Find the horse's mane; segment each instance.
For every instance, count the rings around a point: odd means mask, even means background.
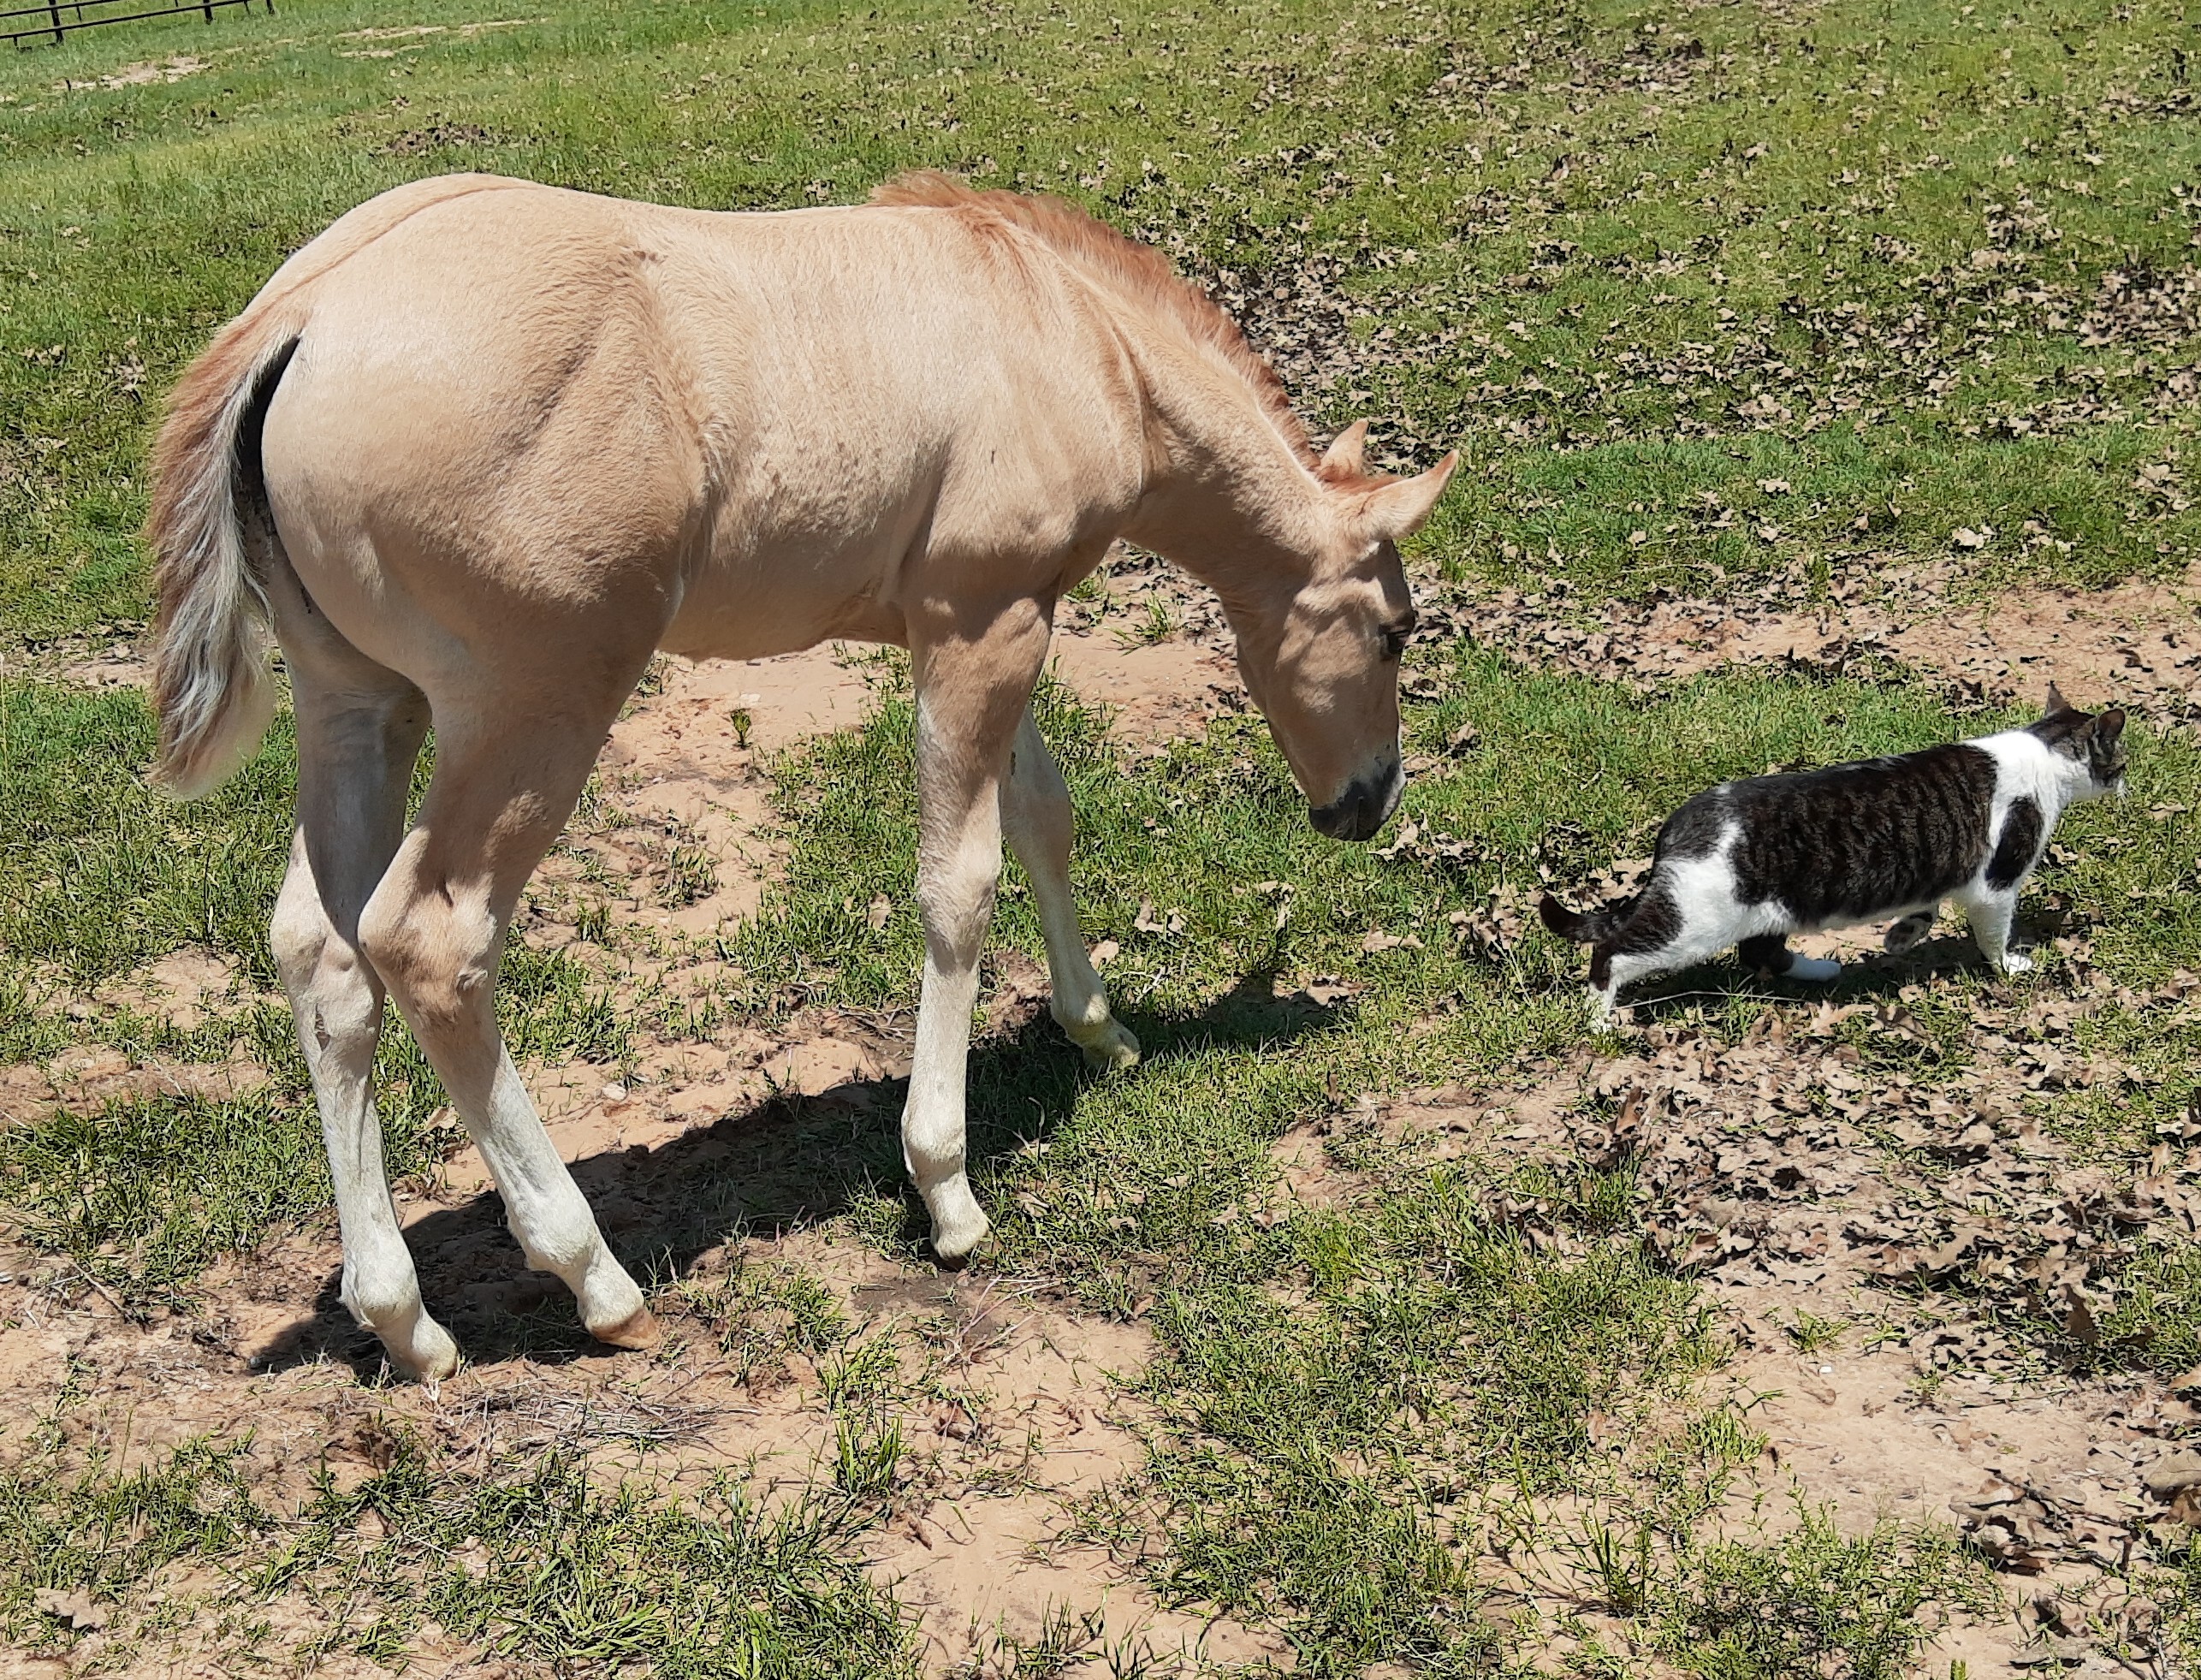
[[[881,184],[871,196],[875,205],[973,209],[988,212],[1035,237],[1057,252],[1100,278],[1112,289],[1172,319],[1239,375],[1255,395],[1279,435],[1312,471],[1321,465],[1276,372],[1249,343],[1232,318],[1200,288],[1178,275],[1160,252],[1120,234],[1075,205],[1057,197],[975,188],[951,175],[929,169],[904,173]]]

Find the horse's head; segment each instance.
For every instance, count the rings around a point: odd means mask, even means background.
[[[1398,692],[1401,657],[1416,620],[1397,544],[1427,520],[1457,463],[1454,454],[1418,477],[1372,482],[1361,473],[1365,420],[1340,435],[1322,460],[1323,502],[1305,579],[1287,599],[1238,629],[1239,669],[1309,804],[1310,821],[1325,835],[1358,842],[1373,837],[1393,810],[1403,789]]]

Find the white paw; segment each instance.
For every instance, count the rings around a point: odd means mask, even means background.
[[[1900,919],[1890,926],[1884,936],[1884,947],[1890,955],[1900,955],[1912,949],[1926,939],[1932,933],[1935,917],[1920,915]]]
[[[1833,959],[1797,955],[1792,957],[1789,966],[1784,977],[1796,981],[1818,983],[1830,982],[1838,978],[1842,971],[1842,964]]]
[[[2036,967],[2032,959],[2020,953],[2011,951],[2005,953],[2000,964],[2002,971],[2008,974],[2019,974],[2031,971]]]

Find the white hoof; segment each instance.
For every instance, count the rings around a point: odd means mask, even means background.
[[[374,1327],[392,1363],[418,1381],[431,1387],[458,1372],[461,1355],[454,1338],[423,1310],[401,1329]]]
[[[1840,977],[1843,965],[1836,960],[1799,955],[1792,956],[1785,977],[1796,981],[1817,983],[1830,982]]]
[[[2031,971],[2036,967],[2032,959],[2018,952],[2006,952],[1999,965],[2002,971],[2007,974],[2020,974]]]
[[[965,1261],[989,1233],[991,1224],[971,1193],[965,1174],[960,1172],[923,1194],[933,1221],[933,1248],[943,1265],[958,1266]]]
[[[1095,1025],[1065,1024],[1065,1031],[1083,1052],[1089,1065],[1098,1072],[1125,1071],[1137,1065],[1141,1058],[1142,1049],[1135,1036],[1111,1015]]]
[[[572,1285],[583,1322],[594,1338],[610,1345],[638,1350],[654,1346],[661,1339],[660,1327],[647,1308],[641,1290],[607,1248],[600,1246],[577,1284]]]

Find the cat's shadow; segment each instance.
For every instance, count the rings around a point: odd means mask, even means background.
[[[1641,988],[1641,996],[1622,995],[1620,1006],[1634,1011],[1638,1024],[1661,1022],[1709,1004],[1743,1000],[1790,1004],[1823,1001],[1846,1003],[1893,997],[1919,982],[1970,972],[1986,978],[2023,978],[1992,975],[1967,929],[1943,928],[1903,953],[1891,953],[1881,949],[1842,954],[1842,972],[1831,982],[1802,982],[1746,968],[1731,954],[1659,977]],[[2020,928],[2014,947],[2029,954],[2062,929]]]

